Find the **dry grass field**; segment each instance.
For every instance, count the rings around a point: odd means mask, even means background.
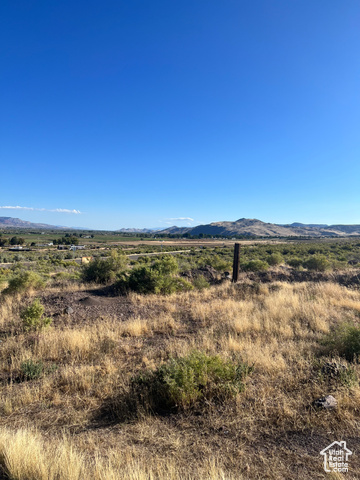
[[[332,283],[280,283],[258,284],[244,279],[236,285],[227,282],[204,290],[164,296],[130,294],[126,297],[105,297],[98,287],[90,290],[82,286],[2,297],[0,308],[0,478],[16,480],[93,480],[218,479],[356,479],[360,470],[359,413],[360,409],[359,366],[340,359],[353,375],[352,381],[329,378],[321,372],[323,363],[336,360],[336,353],[327,350],[322,341],[333,327],[345,321],[359,323],[360,291]],[[146,370],[154,370],[171,359],[185,356],[193,351],[200,351],[232,361],[239,360],[253,366],[253,372],[246,377],[244,390],[228,401],[220,403],[210,401],[194,408],[158,413],[131,409],[130,385],[133,377]],[[335,440],[345,440],[352,451],[349,472],[345,474],[325,474],[320,451]],[[23,331],[20,313],[36,296],[40,299],[53,323],[40,331]],[[339,401],[334,411],[317,410],[311,405],[314,400],[329,393]],[[24,377],[25,363],[42,366],[37,375]],[[71,306],[74,313],[64,314],[65,306]]]

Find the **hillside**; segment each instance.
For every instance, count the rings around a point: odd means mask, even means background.
[[[34,223],[27,221],[22,220],[18,218],[8,217],[0,217],[0,228],[25,228],[48,229],[58,229],[67,228],[65,227],[57,226],[46,224],[38,223]]]
[[[233,222],[228,221],[216,222],[204,225],[200,225],[192,228],[184,228],[172,227],[164,230],[160,233],[177,234],[189,233],[191,235],[196,235],[203,234],[229,236],[238,235],[244,235],[264,237],[271,237],[275,236],[284,237],[296,237],[301,236],[320,237],[360,235],[360,225],[342,225],[308,224],[294,223],[287,225],[282,225],[263,222],[257,219],[248,219],[242,218]]]

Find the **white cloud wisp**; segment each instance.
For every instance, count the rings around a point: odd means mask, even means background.
[[[77,214],[81,214],[82,212],[78,210],[74,209],[68,209],[58,208],[54,209],[40,208],[33,207],[13,206],[0,206],[0,209],[20,210],[33,211],[38,211],[53,212],[60,213]]]

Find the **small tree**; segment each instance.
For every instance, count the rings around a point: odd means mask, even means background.
[[[20,316],[23,322],[23,326],[25,331],[34,330],[38,330],[47,326],[51,324],[51,318],[47,317],[43,317],[44,311],[44,306],[41,304],[39,299],[35,299],[32,304],[23,311]]]

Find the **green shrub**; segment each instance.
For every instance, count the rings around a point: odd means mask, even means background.
[[[203,275],[200,275],[200,276],[194,279],[193,282],[192,281],[194,287],[199,290],[202,290],[210,287],[210,283],[207,281]]]
[[[354,325],[350,323],[344,322],[338,326],[324,338],[323,343],[327,348],[330,353],[338,355],[345,358],[349,361],[358,361],[360,353],[360,327]]]
[[[41,360],[36,362],[30,359],[23,362],[20,367],[20,374],[19,381],[27,381],[34,380],[40,378],[44,375],[54,373],[58,368],[57,364],[53,364],[45,366]]]
[[[168,256],[157,260],[151,265],[134,267],[128,275],[123,273],[118,276],[118,281],[115,285],[116,290],[123,293],[129,290],[144,294],[151,294],[151,293],[167,295],[180,291],[187,291],[193,288],[192,284],[185,279],[175,276],[178,270],[178,265],[174,257]]]
[[[161,283],[161,278],[159,274],[154,270],[149,267],[137,267],[139,268],[134,268],[131,272],[127,282],[129,289],[143,294],[154,293],[160,293]]]
[[[27,360],[21,364],[20,371],[21,369],[21,378],[24,380],[32,380],[40,378],[43,375],[44,371],[44,366],[42,362],[41,361],[35,362],[31,360]]]
[[[287,261],[288,265],[294,268],[298,268],[303,265],[301,264],[303,263],[302,260],[296,257],[292,258]]]
[[[178,292],[183,292],[192,290],[194,288],[192,284],[184,278],[178,277],[165,276],[161,279],[160,283],[159,294],[167,295]]]
[[[156,260],[153,264],[151,268],[155,271],[159,273],[159,275],[165,276],[166,275],[173,275],[177,273],[178,271],[178,264],[175,258],[171,255],[167,255],[160,259]]]
[[[349,367],[339,372],[339,383],[344,386],[349,387],[351,387],[357,384],[358,380],[355,370],[351,367]]]
[[[280,265],[284,261],[282,255],[278,252],[274,252],[276,253],[272,253],[267,259],[267,263],[272,266]]]
[[[304,267],[310,270],[319,271],[324,271],[330,268],[330,264],[324,255],[315,255],[303,263]]]
[[[32,289],[39,289],[45,286],[45,283],[41,276],[36,273],[32,271],[23,271],[11,278],[9,281],[8,287],[3,292],[9,294],[20,293]]]
[[[250,271],[254,272],[259,271],[266,271],[269,267],[268,263],[264,261],[257,259],[255,260],[251,260],[248,262],[241,265],[241,269],[244,271]]]
[[[147,371],[132,379],[132,388],[141,404],[152,411],[173,410],[179,409],[184,410],[206,403],[221,403],[232,399],[244,389],[244,379],[253,370],[249,365],[238,362],[227,361],[218,356],[212,356],[198,351],[194,351],[185,357],[173,358],[153,372]]]
[[[169,275],[170,274],[164,274],[161,269],[150,267],[139,267],[133,269],[125,283],[123,281],[119,281],[126,287],[133,291],[144,294],[148,294],[152,293],[164,295],[174,293],[178,291],[187,291],[192,289],[193,287],[188,281],[182,278]]]
[[[82,280],[85,282],[92,282],[102,284],[107,284],[112,282],[116,277],[116,273],[126,268],[127,260],[125,255],[112,250],[110,257],[103,259],[99,257],[94,258],[92,261],[82,267]]]
[[[50,325],[52,320],[48,317],[43,317],[44,311],[44,306],[41,304],[39,299],[35,299],[32,304],[28,307],[21,313],[20,317],[23,323],[23,327],[25,331],[34,330],[38,330],[45,327]]]
[[[111,282],[115,277],[115,273],[113,269],[112,264],[109,260],[97,257],[86,265],[83,266],[82,275],[82,280],[85,282],[92,282],[102,284],[106,284]]]
[[[207,263],[219,272],[223,272],[231,268],[232,263],[222,258],[218,255],[213,255]]]

